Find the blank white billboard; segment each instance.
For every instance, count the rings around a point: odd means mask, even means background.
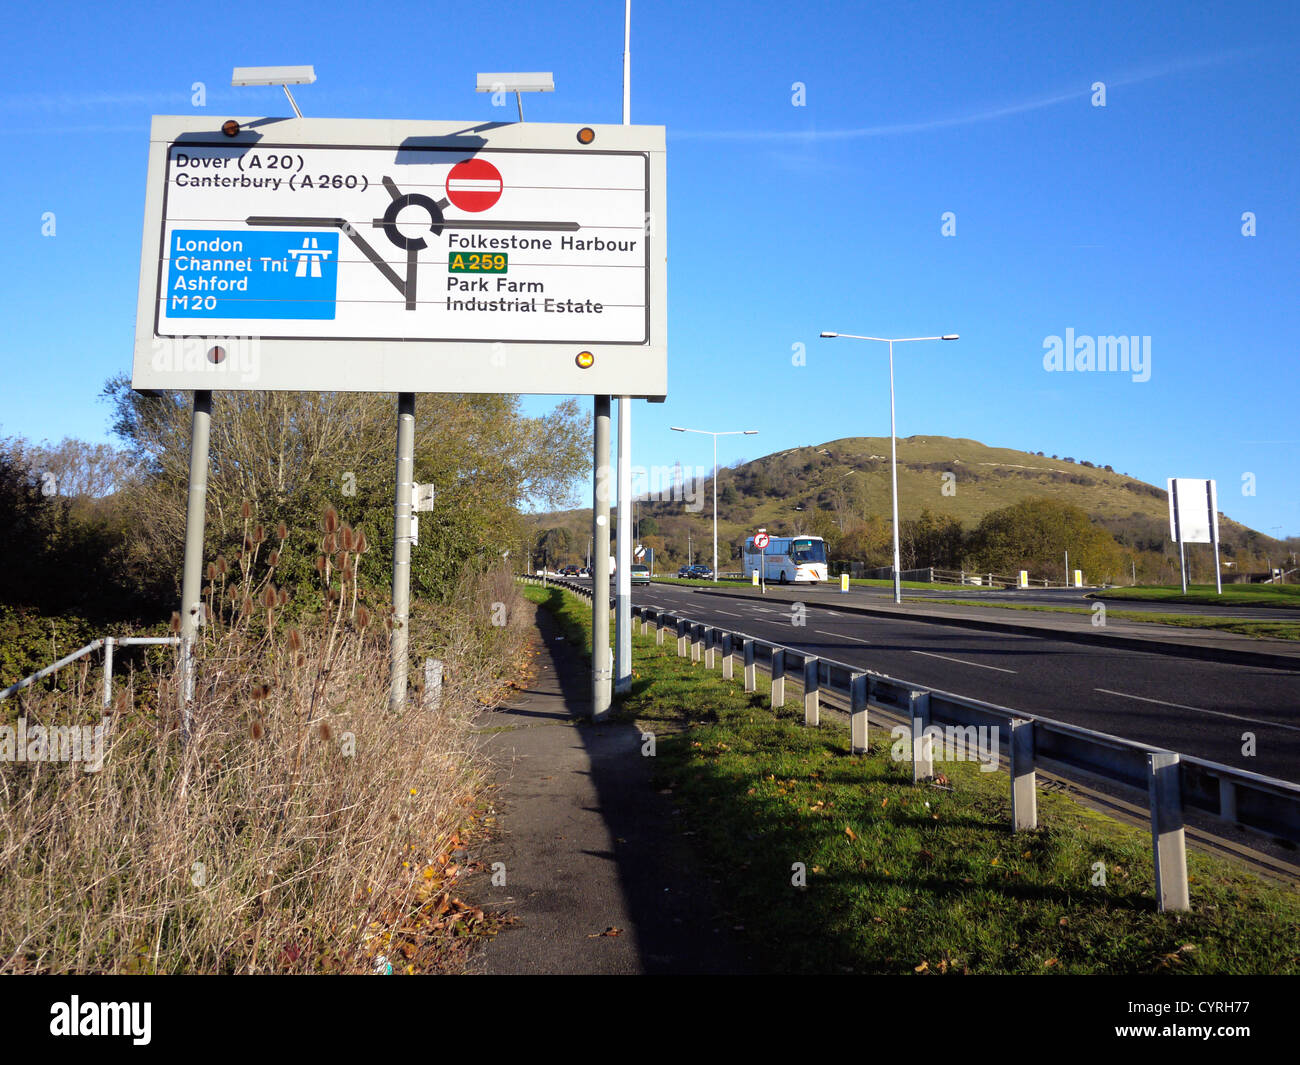
[[[1218,528],[1216,484],[1214,480],[1171,478],[1167,481],[1168,489],[1170,524],[1170,538],[1176,542],[1189,543],[1218,543]]]

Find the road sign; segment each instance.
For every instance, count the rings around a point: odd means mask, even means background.
[[[456,164],[449,171],[446,184],[446,192],[451,204],[467,212],[482,212],[498,203],[504,189],[504,183],[499,170],[489,161],[481,157],[475,157]]]
[[[759,533],[754,536],[753,542],[755,547],[761,551],[765,549],[770,542],[770,538],[768,534],[764,533]]]
[[[236,119],[241,132],[225,137],[218,118],[158,116],[153,119],[133,379],[135,389],[250,389],[609,394],[662,398],[666,391],[665,151],[663,126],[590,126],[595,138],[580,144],[577,125]]]
[[[1167,482],[1170,528],[1170,539],[1181,543],[1209,543],[1218,541],[1218,530],[1216,482],[1212,480],[1181,478],[1168,478]]]

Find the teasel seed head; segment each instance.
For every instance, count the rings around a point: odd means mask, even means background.
[[[174,611],[170,620],[170,628],[173,634],[179,634],[181,627],[181,618],[179,613]]]
[[[341,547],[346,551],[352,551],[354,544],[354,532],[350,525],[344,524],[340,531]]]
[[[241,517],[246,520],[251,517],[252,510],[251,505],[248,500],[244,500],[241,505]]]
[[[206,575],[209,582],[214,581],[217,575],[217,568],[214,562],[208,562],[206,569]]]
[[[327,507],[324,516],[324,521],[323,525],[324,531],[328,534],[334,533],[338,528],[339,523],[338,514],[332,505]]]
[[[253,740],[261,740],[265,734],[265,730],[261,720],[255,718],[252,722],[250,728],[250,735]]]
[[[279,558],[279,552],[277,549],[273,549],[268,556],[268,565],[273,568],[278,566]]]
[[[218,554],[216,561],[216,567],[218,575],[225,577],[228,572],[228,564],[224,554]]]
[[[277,525],[277,533],[278,539],[282,541],[286,539],[288,535],[288,529],[286,524],[282,521]]]

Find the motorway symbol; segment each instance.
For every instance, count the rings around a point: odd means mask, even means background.
[[[502,195],[504,184],[499,170],[487,160],[477,156],[458,163],[450,170],[445,185],[448,201],[459,209],[470,212],[484,211],[495,205]]]

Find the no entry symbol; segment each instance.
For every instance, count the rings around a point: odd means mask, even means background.
[[[496,167],[487,160],[475,157],[458,163],[449,172],[446,183],[446,195],[451,204],[466,212],[479,212],[489,209],[497,203],[503,192],[503,179]]]

